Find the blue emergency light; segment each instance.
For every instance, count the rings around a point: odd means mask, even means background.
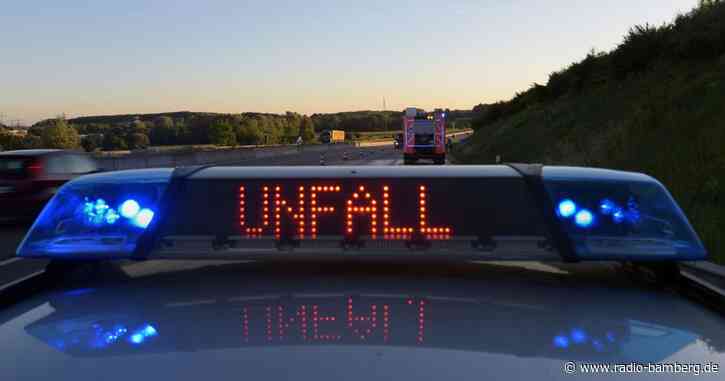
[[[154,211],[158,206],[171,177],[173,169],[156,169],[154,170],[139,170],[89,175],[74,180],[63,186],[38,217],[18,250],[18,255],[73,259],[78,258],[121,258],[131,256],[136,248],[136,243],[154,218]]]

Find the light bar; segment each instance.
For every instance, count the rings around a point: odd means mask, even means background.
[[[585,168],[539,167],[532,176],[513,166],[391,167],[215,167],[171,170],[129,171],[84,177],[67,184],[42,213],[18,251],[20,256],[106,259],[110,258],[293,259],[332,259],[359,258],[409,260],[696,260],[706,258],[705,250],[681,211],[660,183],[646,175]]]
[[[154,217],[154,213],[171,177],[173,169],[155,169],[153,170],[138,170],[89,175],[72,181],[62,187],[41,213],[18,249],[17,254],[22,257],[41,257],[75,259],[100,259],[129,257],[133,255],[137,242]]]
[[[549,197],[561,208],[562,203],[570,203],[575,206],[570,213],[558,213],[560,225],[570,239],[578,259],[615,260],[665,260],[669,259],[686,260],[698,260],[706,257],[705,249],[683,213],[663,185],[652,177],[642,174],[599,169],[564,167],[543,167],[543,178]]]

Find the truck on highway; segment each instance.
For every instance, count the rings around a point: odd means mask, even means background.
[[[319,138],[321,142],[326,144],[343,142],[345,139],[345,132],[341,130],[326,130],[321,133]]]
[[[446,152],[445,113],[442,109],[437,109],[433,112],[428,112],[414,107],[410,107],[405,110],[403,118],[404,137],[403,144],[404,164],[414,164],[420,159],[431,159],[436,164],[444,164]]]

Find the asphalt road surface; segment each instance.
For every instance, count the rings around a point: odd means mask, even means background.
[[[351,147],[346,150],[336,150],[328,152],[312,152],[303,150],[297,154],[271,157],[245,161],[226,165],[263,166],[304,165],[343,165],[398,165],[402,163],[402,152],[389,146],[382,146],[378,147],[365,147],[361,148]],[[20,259],[14,257],[16,248],[20,243],[30,225],[8,225],[0,226],[0,289],[5,287],[43,270],[48,261],[45,260]]]

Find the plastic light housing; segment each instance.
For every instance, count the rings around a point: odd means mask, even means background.
[[[543,176],[545,187],[556,208],[560,210],[560,203],[570,200],[579,208],[572,218],[564,218],[559,210],[556,211],[562,228],[572,242],[576,256],[583,260],[698,260],[706,258],[706,251],[684,214],[664,186],[655,179],[643,174],[600,169],[567,167],[544,167]]]
[[[45,207],[28,233],[18,249],[17,255],[23,257],[40,257],[82,259],[126,258],[133,254],[138,240],[152,220],[171,177],[172,169],[150,169],[97,174],[81,177],[64,185]]]

